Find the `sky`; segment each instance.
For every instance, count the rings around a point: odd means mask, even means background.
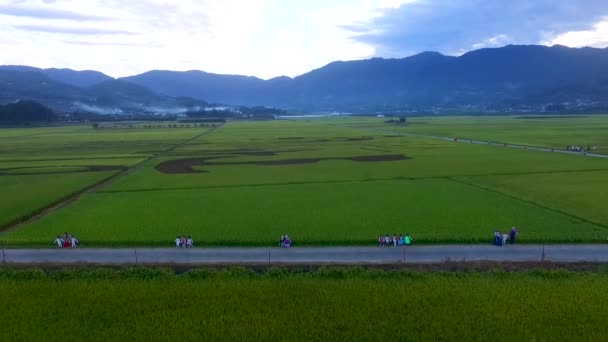
[[[297,76],[336,60],[354,60],[374,57],[401,58],[425,51],[436,51],[450,55],[459,55],[475,49],[516,44],[566,45],[572,47],[608,47],[608,1],[600,0],[180,0],[0,0],[0,64],[27,65],[45,68],[54,67],[101,71],[113,77],[130,76],[154,69],[171,70],[202,70],[213,73],[250,75],[266,79],[282,75]]]

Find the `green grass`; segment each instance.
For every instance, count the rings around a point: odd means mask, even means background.
[[[48,275],[33,270],[5,276],[0,281],[0,319],[6,328],[0,330],[0,339],[4,341],[31,340],[87,340],[91,341],[128,340],[282,340],[298,341],[389,340],[527,341],[604,340],[608,333],[608,295],[608,275],[601,273],[544,272],[540,273],[432,274],[390,273],[352,269],[344,271],[327,269],[316,272],[287,275],[278,268],[263,275],[254,275],[245,270],[234,269],[215,274],[208,271],[191,271],[179,277],[163,271],[133,269],[128,271],[96,270],[78,274],[71,272],[58,272]]]
[[[115,172],[86,172],[82,173],[39,175],[0,176],[0,188],[3,194],[0,198],[0,227],[28,215],[88,186],[100,181],[112,175]]]
[[[0,241],[10,245],[47,245],[57,231],[71,230],[86,245],[167,245],[175,234],[191,234],[204,245],[266,245],[274,242],[280,234],[289,233],[299,244],[372,244],[378,234],[413,233],[418,243],[486,242],[493,229],[506,230],[513,225],[519,226],[523,242],[605,242],[608,229],[608,203],[603,192],[608,171],[608,160],[503,147],[460,143],[413,136],[398,136],[404,133],[468,136],[468,132],[477,133],[473,138],[545,144],[584,144],[577,139],[586,135],[590,144],[602,145],[605,141],[600,131],[608,122],[607,117],[591,116],[586,118],[525,120],[512,117],[414,118],[407,127],[388,126],[376,118],[348,118],[292,121],[230,122],[212,131],[202,128],[145,128],[93,130],[89,127],[42,128],[0,131],[1,148],[7,151],[0,160],[0,172],[52,172],[91,165],[133,165],[144,158],[150,158],[141,169],[117,180],[98,193],[84,196],[79,201],[17,231],[0,235]],[[233,164],[194,166],[197,173],[165,174],[155,168],[159,163],[183,158],[212,158],[209,162]],[[312,158],[331,159],[309,164],[285,165],[256,165],[251,162]],[[356,162],[348,157],[404,154],[406,160],[378,162]],[[8,189],[24,199],[34,195],[25,187]],[[41,183],[55,174],[37,175]],[[39,206],[29,205],[30,212]]]
[[[63,127],[21,129],[0,129],[0,153],[3,159],[21,159],[25,156],[31,158],[35,156],[39,157],[52,156],[78,156],[91,157],[99,155],[144,155],[161,152],[172,146],[183,142],[199,133],[207,130],[207,128],[199,128],[171,129],[167,128],[151,129],[120,129],[96,130],[88,126],[69,126]]]
[[[522,119],[522,116],[463,117],[431,117],[407,118],[410,125],[402,127],[390,126],[384,124],[382,119],[365,119],[353,120],[338,124],[354,125],[360,128],[366,127],[375,130],[388,131],[396,133],[407,133],[424,134],[499,142],[548,147],[562,149],[569,145],[588,146],[597,146],[599,153],[608,154],[608,137],[605,133],[608,128],[608,115],[591,115],[566,118],[554,118]]]
[[[68,210],[63,210],[5,236],[9,244],[28,244],[47,245],[62,226],[77,235],[84,245],[168,245],[176,234],[192,235],[200,245],[271,245],[282,234],[288,233],[297,244],[320,245],[351,244],[373,244],[379,234],[412,234],[418,243],[488,242],[495,228],[506,232],[513,224],[520,228],[522,242],[555,242],[597,241],[605,239],[604,228],[556,212],[498,194],[446,179],[424,179],[417,180],[319,183],[292,185],[231,187],[116,193],[101,193],[88,195]]]
[[[582,217],[590,221],[601,223],[605,226],[608,221],[608,212],[602,203],[608,203],[608,171],[593,171],[589,172],[521,175],[470,177],[465,181],[528,201],[540,204],[547,207],[567,213],[574,216]],[[608,226],[606,230],[608,237]]]

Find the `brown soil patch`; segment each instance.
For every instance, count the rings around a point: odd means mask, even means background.
[[[201,173],[205,173],[208,171],[194,169],[193,166],[202,166],[206,165],[213,166],[238,165],[255,165],[270,166],[293,165],[311,164],[326,160],[349,160],[357,162],[383,162],[409,160],[409,158],[401,154],[394,154],[390,155],[377,155],[365,156],[343,157],[313,158],[286,159],[278,160],[254,161],[216,162],[210,161],[221,157],[203,158],[191,158],[165,161],[158,164],[155,168],[160,172],[168,174]]]
[[[349,138],[339,139],[342,141],[367,141],[375,139],[372,137],[355,137],[353,138]]]
[[[127,166],[117,165],[89,165],[87,167],[90,172],[105,171],[123,171],[128,169],[128,167]]]
[[[351,160],[359,162],[377,162],[396,161],[405,160],[409,159],[409,158],[401,154],[394,154],[390,155],[384,155],[366,156],[362,156],[354,157],[350,158]]]
[[[204,173],[207,171],[193,169],[194,166],[199,166],[204,164],[205,159],[180,159],[178,160],[171,160],[162,162],[155,166],[155,169],[163,173],[168,174],[198,173]]]

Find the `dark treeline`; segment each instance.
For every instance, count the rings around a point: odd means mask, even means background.
[[[186,113],[187,116],[191,118],[202,118],[206,117],[217,118],[263,118],[272,119],[276,115],[282,115],[286,113],[286,111],[276,108],[271,108],[262,106],[248,107],[243,106],[235,109],[217,109],[194,111]]]
[[[17,125],[33,123],[39,123],[43,122],[48,123],[57,119],[56,114],[49,108],[35,101],[24,100],[12,103],[5,105],[0,105],[0,124]]]
[[[272,108],[261,106],[255,106],[253,107],[239,107],[239,111],[244,115],[250,117],[270,117],[276,115],[283,115],[287,113],[286,111],[278,108]]]
[[[66,121],[77,122],[102,122],[125,121],[156,121],[160,122],[167,121],[174,121],[178,120],[178,115],[166,115],[144,114],[101,114],[85,112],[72,112],[66,116]]]

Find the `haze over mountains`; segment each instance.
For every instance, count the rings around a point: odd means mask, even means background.
[[[0,67],[0,102],[8,102],[23,98],[37,100],[58,109],[96,107],[113,108],[119,111],[155,110],[161,111],[178,111],[185,106],[200,106],[209,103],[276,106],[296,111],[331,111],[360,113],[371,112],[388,112],[433,111],[437,112],[464,111],[480,112],[541,111],[550,108],[565,110],[590,110],[608,108],[608,49],[508,45],[502,48],[476,50],[457,57],[445,56],[431,51],[401,59],[388,59],[376,58],[365,60],[333,63],[294,78],[280,77],[268,80],[245,76],[212,74],[201,71],[153,71],[116,80],[96,71],[74,71],[67,69],[40,69],[18,66]]]

